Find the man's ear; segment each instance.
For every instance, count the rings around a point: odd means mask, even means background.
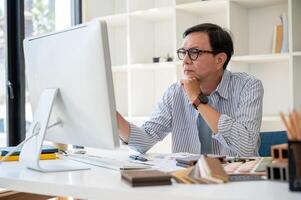
[[[218,53],[215,57],[216,57],[216,63],[217,69],[218,69],[222,68],[227,59],[227,54],[223,52],[222,53]]]

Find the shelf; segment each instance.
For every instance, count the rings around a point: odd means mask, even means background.
[[[300,85],[301,63],[301,29],[299,25],[301,18],[301,0],[163,0],[114,0],[106,2],[105,0],[88,0],[95,3],[88,5],[88,19],[97,18],[107,20],[116,100],[119,111],[124,115],[130,116],[129,120],[144,122],[152,112],[165,90],[174,82],[186,78],[183,72],[182,61],[178,59],[175,53],[176,49],[183,45],[183,32],[190,27],[202,23],[213,23],[229,29],[233,36],[235,54],[232,58],[228,69],[234,72],[245,72],[261,80],[264,88],[262,130],[273,130],[282,129],[283,125],[277,113],[292,107],[298,107],[301,101]],[[289,28],[289,45],[292,51],[281,54],[272,54],[272,43],[275,25],[280,24],[279,14],[287,13]],[[173,62],[164,62],[167,54],[174,56]],[[162,62],[154,63],[152,57],[160,57]],[[274,93],[275,88],[282,93]],[[147,91],[147,98],[145,98],[145,91]]]
[[[138,69],[142,70],[149,69],[156,70],[165,69],[169,69],[176,68],[176,62],[158,62],[160,63],[155,63],[139,64],[133,64],[128,67],[131,69]]]
[[[176,8],[183,11],[188,12],[195,15],[204,15],[215,14],[220,12],[224,12],[228,1],[222,0],[219,1],[201,1],[192,3],[177,5]]]
[[[128,69],[128,65],[118,65],[116,66],[112,66],[112,71],[115,72],[126,72]]]
[[[281,122],[281,120],[279,116],[263,116],[262,121],[271,122]]]
[[[237,3],[242,6],[246,8],[254,8],[270,6],[275,5],[287,3],[287,0],[263,0],[265,1],[261,0],[232,0],[232,1]]]
[[[128,0],[128,10],[131,12],[135,11],[146,10],[156,8],[172,7],[173,5],[174,0],[139,0]]]
[[[102,17],[96,18],[96,20],[104,20],[106,21],[108,26],[113,26],[111,27],[120,26],[126,26],[127,22],[127,18],[128,14],[124,13],[125,14],[119,14],[113,15]]]
[[[281,120],[279,116],[264,116],[262,119],[261,132],[277,131],[281,131],[286,130],[284,125]]]
[[[301,56],[301,52],[299,51],[297,52],[293,52],[293,56]]]
[[[152,9],[145,10],[141,10],[135,11],[130,14],[130,16],[135,17],[146,20],[154,22],[159,21],[169,20],[172,19],[174,11],[172,8],[150,8]]]
[[[239,56],[233,56],[231,59],[232,62],[236,62],[249,63],[249,64],[254,63],[268,63],[282,61],[288,61],[289,59],[289,55],[288,53],[284,53],[282,54],[273,54],[257,55]]]
[[[144,70],[148,69],[153,70],[171,69],[175,69],[177,66],[177,62],[161,62],[159,63],[155,63],[141,64],[123,65],[112,66],[112,71],[115,72],[125,72],[129,69],[133,69]]]

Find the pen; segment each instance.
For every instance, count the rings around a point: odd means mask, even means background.
[[[130,155],[129,157],[134,160],[138,160],[144,162],[148,161],[149,160],[145,158],[137,155]]]

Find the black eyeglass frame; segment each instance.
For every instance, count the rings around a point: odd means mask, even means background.
[[[185,50],[187,49],[181,48],[177,50],[177,55],[179,59],[180,60],[184,60],[184,58],[188,51],[188,54],[189,58],[193,61],[198,60],[196,59],[200,56],[199,55],[207,53],[207,54],[211,54],[215,55],[219,53],[217,51],[203,50],[196,48],[192,48]],[[196,58],[192,58],[191,54],[194,54],[192,53],[196,53]],[[184,53],[185,51],[185,54],[181,54],[185,56],[183,58],[181,58],[180,53]]]

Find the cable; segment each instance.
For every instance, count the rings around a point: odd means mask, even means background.
[[[15,147],[0,160],[0,164],[6,160],[10,156],[15,152],[16,152],[18,148],[22,147],[27,141],[36,136],[40,133],[41,127],[40,123],[38,121],[34,126],[32,132],[34,133],[29,137],[27,138],[18,145]],[[51,125],[47,127],[47,130],[63,123],[62,122],[59,118],[58,121]]]

